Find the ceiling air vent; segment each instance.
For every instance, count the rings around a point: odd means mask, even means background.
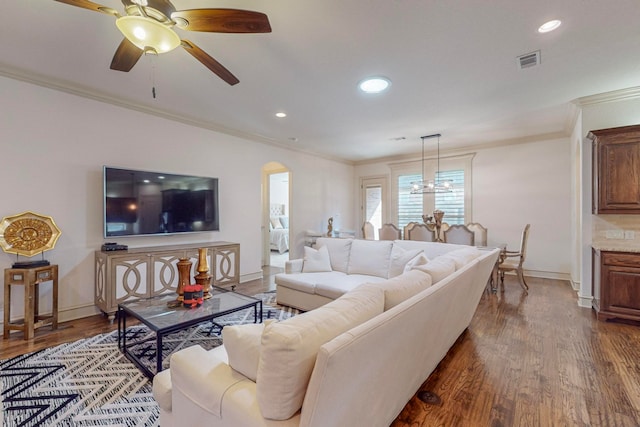
[[[522,69],[528,68],[539,65],[541,61],[540,50],[534,52],[523,55],[517,57],[518,67]]]

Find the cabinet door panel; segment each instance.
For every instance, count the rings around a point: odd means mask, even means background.
[[[607,145],[603,146],[603,155],[606,165],[602,182],[602,198],[606,208],[621,209],[629,208],[634,209],[640,209],[640,141],[635,143]]]
[[[603,296],[603,304],[609,311],[627,314],[631,314],[640,315],[640,269],[624,267],[606,267],[606,283],[607,289],[606,296]]]

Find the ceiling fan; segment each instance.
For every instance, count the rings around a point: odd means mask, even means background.
[[[189,31],[228,33],[269,33],[271,29],[267,16],[263,13],[237,9],[210,8],[204,9],[177,10],[169,0],[121,0],[124,6],[124,16],[114,9],[86,0],[54,0],[70,5],[107,14],[116,17],[116,25],[125,37],[117,49],[110,65],[110,69],[126,72],[130,71],[144,53],[158,54],[168,52],[180,46],[210,70],[230,85],[239,83],[238,79],[220,63],[189,40],[182,39],[174,32],[174,27]]]

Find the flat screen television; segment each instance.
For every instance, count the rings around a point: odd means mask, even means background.
[[[125,169],[104,166],[103,176],[104,190],[104,237],[151,235],[214,231],[219,229],[218,179],[214,178]]]

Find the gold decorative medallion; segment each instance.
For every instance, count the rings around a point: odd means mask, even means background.
[[[20,214],[3,218],[0,224],[0,245],[5,252],[31,257],[32,256],[53,248],[61,233],[60,229],[56,225],[51,217],[41,215],[28,211]]]

